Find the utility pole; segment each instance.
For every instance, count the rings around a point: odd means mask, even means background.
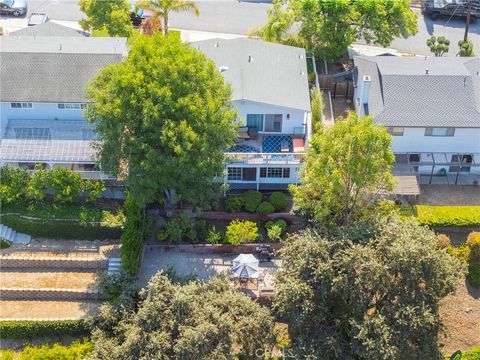
[[[468,5],[467,11],[465,28],[464,39],[465,43],[468,39],[468,34],[471,18],[471,12],[473,0],[469,0]]]

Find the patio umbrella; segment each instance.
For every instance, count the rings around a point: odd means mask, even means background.
[[[258,268],[259,262],[254,255],[250,254],[241,254],[236,257],[233,261],[232,271],[235,277],[239,278],[254,279],[258,279]]]

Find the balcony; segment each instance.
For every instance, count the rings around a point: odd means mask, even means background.
[[[225,152],[227,165],[272,165],[297,165],[303,163],[305,157],[305,153],[266,153],[244,152]]]

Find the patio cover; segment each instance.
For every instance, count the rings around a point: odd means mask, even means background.
[[[232,271],[235,277],[240,278],[254,279],[258,279],[258,270],[259,262],[254,255],[250,254],[241,254],[236,257],[233,261]]]

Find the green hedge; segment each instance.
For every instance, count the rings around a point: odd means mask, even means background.
[[[34,220],[28,219],[15,215],[5,215],[1,217],[1,223],[21,233],[25,233],[34,237],[54,239],[97,240],[114,239],[119,239],[123,229],[119,226],[90,225],[72,221]]]
[[[480,206],[434,206],[418,205],[414,207],[400,207],[400,216],[415,216],[420,224],[435,227],[463,227],[480,226]]]
[[[93,349],[93,343],[86,340],[82,342],[78,341],[72,342],[69,346],[64,346],[59,343],[51,345],[46,343],[39,346],[27,345],[19,352],[15,352],[11,350],[0,350],[0,359],[5,360],[77,360],[86,359]]]
[[[9,338],[14,339],[30,339],[45,336],[60,336],[64,335],[75,336],[83,336],[89,334],[89,329],[83,320],[66,320],[64,321],[0,321],[0,338],[5,339]]]

